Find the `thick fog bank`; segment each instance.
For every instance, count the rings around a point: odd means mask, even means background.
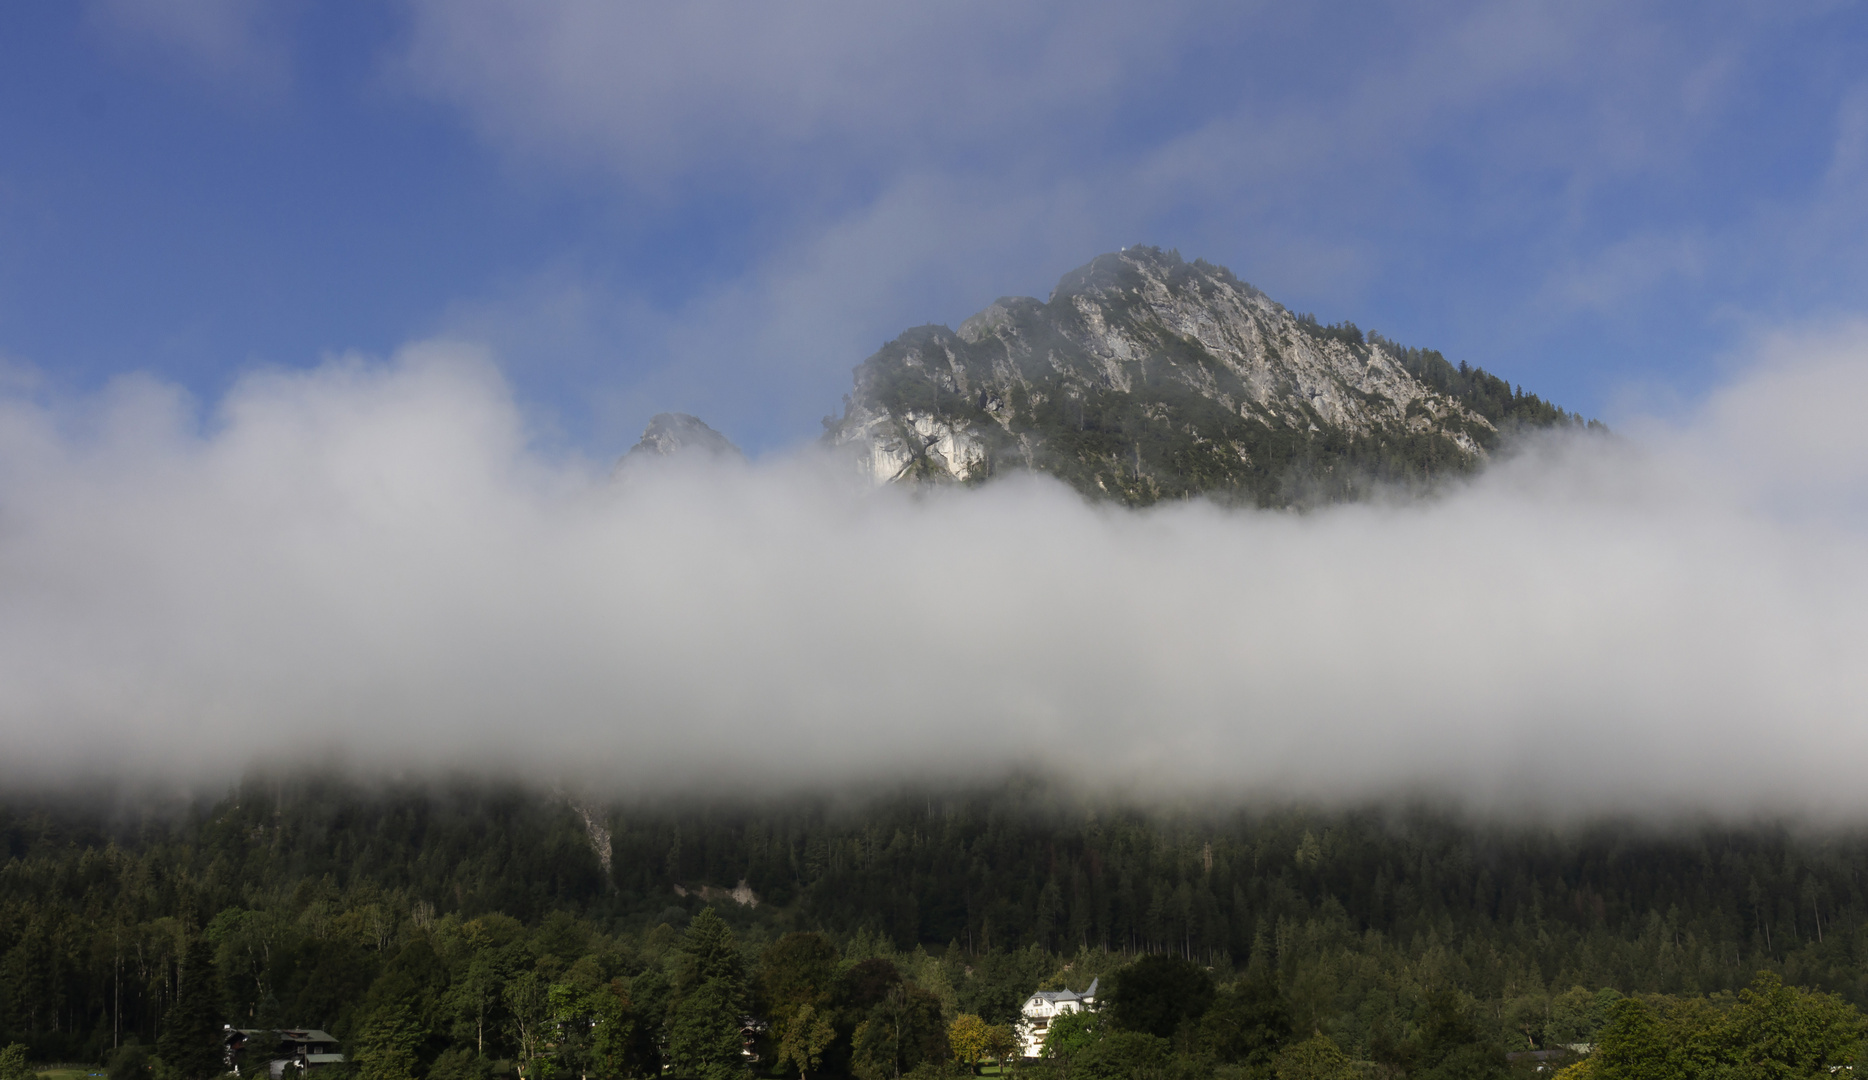
[[[420,346],[381,366],[352,361],[244,379],[202,424],[174,390],[133,379],[87,401],[0,400],[0,765],[12,782],[103,774],[182,783],[235,777],[246,765],[343,762],[384,773],[472,770],[634,791],[788,789],[902,778],[964,778],[1026,766],[1114,790],[1359,800],[1422,791],[1477,805],[1601,812],[1664,809],[1868,814],[1868,525],[1868,438],[1850,414],[1868,389],[1861,331],[1778,344],[1687,424],[1628,424],[1622,437],[1546,440],[1439,498],[1290,515],[1179,505],[1139,513],[1089,505],[1062,486],[1033,477],[929,495],[859,490],[813,455],[753,465],[629,469],[546,457],[528,447],[521,414],[492,366],[466,349]]]

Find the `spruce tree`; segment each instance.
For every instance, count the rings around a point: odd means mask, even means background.
[[[669,1058],[675,1076],[702,1080],[732,1080],[746,1073],[739,1009],[725,980],[711,979],[702,983],[676,1004],[669,1026]]]
[[[696,975],[702,981],[724,979],[733,984],[736,995],[743,992],[745,976],[743,960],[731,929],[712,908],[706,908],[691,922],[679,946],[680,951],[693,959]]]
[[[208,1080],[226,1071],[222,1026],[218,1019],[217,980],[212,947],[204,938],[197,937],[187,948],[182,966],[178,996],[167,1014],[158,1045],[158,1053],[170,1073],[179,1080]]]
[[[668,1061],[677,1076],[724,1080],[746,1074],[740,1018],[746,1006],[747,988],[743,962],[730,927],[709,907],[693,919],[679,946],[682,964],[678,997],[670,1017],[668,1032]]]

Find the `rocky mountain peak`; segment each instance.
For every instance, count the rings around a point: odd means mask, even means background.
[[[1435,351],[1405,348],[1347,323],[1327,327],[1290,311],[1220,267],[1147,246],[1106,254],[1063,276],[1048,300],[1005,296],[961,324],[959,331],[927,325],[906,332],[858,366],[844,416],[827,421],[826,437],[877,482],[977,482],[1010,469],[1051,472],[1089,495],[1138,504],[1198,494],[1261,505],[1290,505],[1355,497],[1379,482],[1423,483],[1481,465],[1502,436],[1521,427],[1582,421],[1479,370],[1451,365]]]

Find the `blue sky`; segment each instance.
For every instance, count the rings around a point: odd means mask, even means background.
[[[1761,336],[1868,315],[1868,13],[1860,3],[1540,4],[934,3],[894,8],[852,2],[632,4],[410,0],[400,3],[97,0],[0,7],[0,349],[8,381],[48,394],[85,394],[133,372],[180,384],[210,407],[241,374],[263,367],[308,368],[347,351],[380,358],[426,338],[481,342],[498,361],[545,443],[602,457],[628,446],[653,411],[691,410],[758,452],[810,439],[848,386],[850,367],[908,325],[959,321],[1002,293],[1045,295],[1063,271],[1126,243],[1155,243],[1224,264],[1285,303],[1476,362],[1574,409],[1609,417],[1699,400]]]

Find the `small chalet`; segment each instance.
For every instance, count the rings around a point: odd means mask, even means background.
[[[295,1070],[300,1074],[328,1065],[342,1064],[345,1059],[338,1051],[338,1040],[327,1032],[317,1029],[237,1029],[227,1026],[225,1030],[225,1060],[229,1071],[239,1075],[257,1077],[261,1062],[247,1060],[249,1050],[271,1043],[271,1054],[263,1063],[269,1080],[283,1080],[288,1070]]]
[[[1029,1058],[1038,1057],[1052,1021],[1062,1014],[1093,1010],[1099,979],[1093,979],[1088,989],[1080,993],[1068,990],[1048,992],[1044,991],[1035,992],[1023,1004],[1017,1030],[1023,1056]]]

